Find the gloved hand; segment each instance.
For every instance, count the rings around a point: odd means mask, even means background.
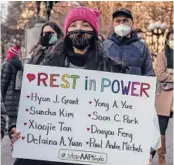
[[[46,32],[41,38],[40,43],[43,47],[48,46],[49,46],[49,41],[52,36],[52,33],[50,32]]]

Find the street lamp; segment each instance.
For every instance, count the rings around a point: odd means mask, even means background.
[[[152,37],[150,38],[152,39],[151,43],[153,46],[154,42],[153,38],[154,34],[157,38],[157,44],[156,51],[158,54],[159,48],[159,40],[160,36],[164,36],[166,28],[167,28],[167,26],[165,22],[163,23],[159,22],[161,21],[156,21],[158,22],[152,23],[150,24],[148,28],[148,29],[151,33]]]

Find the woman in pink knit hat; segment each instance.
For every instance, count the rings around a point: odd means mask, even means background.
[[[110,71],[117,72],[124,72],[125,70],[121,64],[117,64],[112,62],[105,56],[105,52],[101,43],[98,39],[99,27],[99,11],[94,10],[84,7],[79,7],[71,10],[66,17],[64,26],[65,38],[61,41],[59,40],[52,51],[47,54],[41,64],[43,65],[52,66],[65,67],[83,69],[96,70],[105,71],[112,72]],[[17,159],[13,165],[74,165],[70,163],[48,162],[49,161],[32,160]],[[20,133],[14,129],[11,136],[11,140],[13,143],[20,137]]]
[[[99,18],[100,12],[97,10],[90,9],[86,7],[78,7],[72,9],[67,15],[65,19],[64,25],[64,29],[65,37],[62,41],[60,41],[56,44],[54,49],[47,55],[41,64],[44,65],[75,68],[84,69],[95,70],[106,71],[123,72],[123,66],[118,64],[114,63],[105,56],[105,52],[102,44],[98,38],[99,30]]]

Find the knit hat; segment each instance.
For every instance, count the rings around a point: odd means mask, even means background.
[[[11,47],[8,51],[7,58],[6,56],[7,60],[9,60],[15,57],[15,56],[19,56],[20,54],[20,47],[18,46],[13,46],[15,47]]]
[[[66,17],[64,27],[65,36],[67,34],[69,26],[71,23],[77,20],[83,20],[89,23],[95,31],[97,34],[98,36],[99,30],[99,18],[100,12],[97,10],[90,9],[86,7],[78,7],[74,8],[70,11]]]

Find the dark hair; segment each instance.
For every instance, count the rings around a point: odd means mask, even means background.
[[[103,42],[105,39],[103,35],[101,34],[99,34],[98,37],[99,40]],[[100,37],[100,38],[99,39],[99,37]]]
[[[44,36],[43,35],[43,31],[44,27],[49,26],[57,33],[58,38],[61,38],[59,37],[64,35],[63,34],[61,28],[54,22],[46,22],[48,23],[44,24],[41,30],[40,37]]]
[[[167,60],[167,68],[173,68],[173,49],[170,48],[168,44],[169,36],[174,33],[173,30],[174,29],[170,29],[167,34],[166,36],[165,43],[165,53]]]
[[[138,28],[133,31],[136,33],[145,33],[140,29]]]

